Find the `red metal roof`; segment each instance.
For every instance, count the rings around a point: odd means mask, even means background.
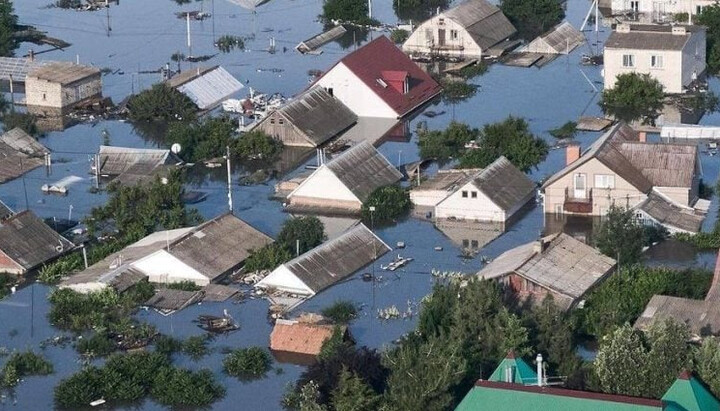
[[[440,93],[442,89],[438,83],[417,65],[385,36],[380,36],[342,59],[339,63],[342,63],[358,77],[397,113],[398,117],[402,117],[428,101]],[[405,72],[409,78],[409,91],[406,95],[392,87],[383,86],[378,79],[384,82],[393,81],[396,77],[403,76],[400,81],[404,81]]]

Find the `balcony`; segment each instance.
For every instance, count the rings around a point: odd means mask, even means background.
[[[563,210],[568,213],[585,214],[591,214],[593,211],[593,202],[592,189],[586,189],[586,197],[574,197],[575,192],[571,188],[565,187],[565,196]]]

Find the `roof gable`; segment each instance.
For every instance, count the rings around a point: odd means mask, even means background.
[[[671,405],[675,406],[684,411],[697,411],[716,410],[720,409],[720,401],[696,378],[685,370],[662,397],[662,401]]]
[[[472,183],[495,204],[506,212],[512,209],[529,196],[535,189],[535,184],[521,171],[502,155],[491,164],[476,175]]]
[[[440,93],[442,89],[440,85],[417,65],[385,36],[381,36],[344,57],[340,62],[359,78],[372,91],[397,113],[398,117],[402,117],[428,101]],[[383,78],[383,72],[388,73],[407,72],[409,89],[407,93],[403,93],[386,83],[391,80]],[[396,78],[396,73],[390,76]]]
[[[379,187],[395,183],[402,178],[402,174],[376,149],[369,143],[364,141],[351,148],[324,165],[329,170],[363,203],[373,191]]]
[[[503,382],[510,382],[518,384],[522,384],[537,383],[537,373],[521,358],[517,358],[513,352],[510,352],[501,362],[488,379],[488,381]],[[509,376],[512,381],[506,381]]]
[[[446,11],[441,15],[446,18],[451,19],[464,28],[481,49],[487,49],[515,34],[516,29],[498,7],[484,0],[468,0]]]

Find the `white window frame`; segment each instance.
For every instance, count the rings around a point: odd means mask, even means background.
[[[664,60],[663,55],[651,55],[651,68],[656,69],[662,69],[664,66]]]
[[[594,187],[601,189],[615,189],[615,176],[611,174],[594,174]]]
[[[623,67],[628,68],[633,68],[635,67],[634,62],[634,55],[632,54],[624,54],[622,57],[622,63]]]

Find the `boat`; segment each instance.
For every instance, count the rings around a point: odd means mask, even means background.
[[[197,326],[206,331],[214,333],[225,333],[239,329],[239,325],[235,321],[230,315],[226,309],[224,309],[222,317],[210,315],[200,315],[194,322],[200,323]]]
[[[408,264],[409,262],[413,261],[413,258],[409,257],[403,257],[399,254],[398,254],[395,260],[388,264],[389,265],[383,266],[381,264],[381,269],[390,271],[394,271]]]

